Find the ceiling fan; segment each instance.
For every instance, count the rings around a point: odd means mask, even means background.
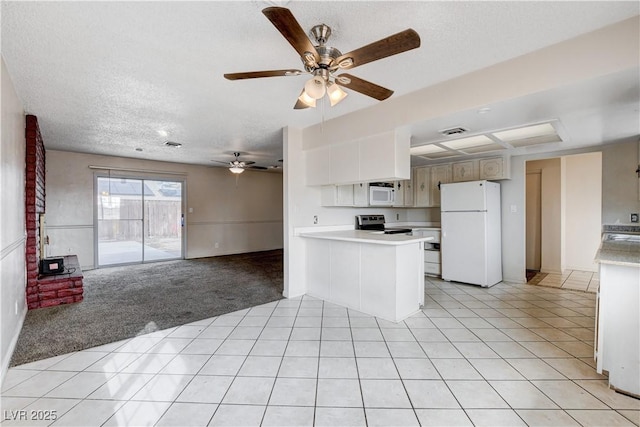
[[[381,101],[391,96],[393,91],[352,75],[344,73],[337,75],[337,71],[351,69],[364,64],[413,49],[420,46],[420,36],[412,29],[408,29],[344,54],[337,49],[326,45],[331,33],[331,28],[324,24],[314,26],[309,33],[318,44],[314,45],[299,24],[289,9],[280,7],[270,7],[262,10],[264,14],[299,54],[305,70],[289,69],[223,74],[226,79],[233,80],[283,76],[296,76],[302,74],[311,74],[312,78],[307,81],[293,109],[302,109],[316,106],[316,101],[327,93],[332,107],[348,95],[340,86],[350,89]]]
[[[240,161],[238,157],[242,154],[238,152],[234,152],[233,154],[236,159],[228,162],[213,160],[212,161],[223,164],[227,165],[229,170],[230,171],[235,174],[240,174],[246,169],[250,169],[265,170],[269,168],[261,166],[250,166],[256,163],[252,161]]]

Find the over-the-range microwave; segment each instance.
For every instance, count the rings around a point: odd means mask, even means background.
[[[395,202],[395,197],[394,184],[387,182],[375,182],[369,184],[369,205],[374,206],[392,206]]]

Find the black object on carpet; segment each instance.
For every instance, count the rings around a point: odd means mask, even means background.
[[[283,250],[268,251],[186,260],[171,261],[91,270],[84,272],[84,300],[79,303],[32,310],[27,313],[10,365],[14,366],[54,356],[84,349],[216,316],[283,298]]]

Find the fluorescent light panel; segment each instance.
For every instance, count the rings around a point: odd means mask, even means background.
[[[433,144],[427,144],[429,145],[425,145],[413,147],[410,148],[410,154],[413,155],[425,155],[442,152],[446,152],[447,150],[443,148]]]
[[[453,140],[451,141],[441,142],[441,145],[451,149],[458,150],[465,150],[471,148],[494,144],[495,144],[493,140],[484,135],[475,136]]]
[[[555,135],[556,133],[555,128],[549,123],[544,123],[542,124],[529,126],[508,130],[497,132],[493,132],[493,135],[499,139],[506,142],[511,143],[511,141],[515,141],[545,135]]]

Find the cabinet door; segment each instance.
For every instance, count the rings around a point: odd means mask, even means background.
[[[336,194],[337,206],[354,206],[354,186],[351,184],[347,184],[345,185],[340,185],[336,186]]]
[[[505,174],[504,159],[501,157],[492,158],[480,159],[479,164],[480,165],[479,178],[483,180],[502,179],[506,177]]]
[[[395,193],[395,197],[394,206],[405,206],[405,196],[404,189],[407,181],[395,181],[394,186]]]
[[[429,188],[430,176],[430,167],[419,167],[414,169],[414,206],[419,207],[426,207],[430,206]]]
[[[414,206],[414,193],[413,176],[411,180],[403,181],[405,182],[404,189],[404,206],[408,206],[409,207]]]
[[[353,201],[355,206],[369,206],[368,196],[369,198],[368,189],[368,183],[358,183],[353,185]]]
[[[478,170],[477,166],[478,162],[473,160],[468,161],[452,163],[452,176],[453,182],[462,182],[469,181],[478,180]]]
[[[452,181],[452,164],[442,164],[442,165],[431,166],[430,196],[431,198],[431,206],[440,206],[440,184],[448,183]]]

